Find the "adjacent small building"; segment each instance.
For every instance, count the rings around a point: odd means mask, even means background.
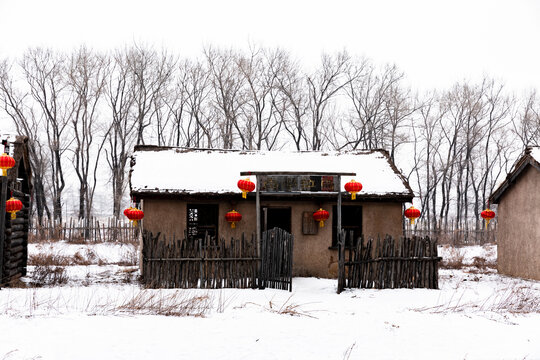
[[[180,237],[196,238],[209,234],[216,237],[237,238],[242,233],[250,234],[257,232],[256,192],[249,193],[244,200],[236,183],[242,178],[241,173],[258,175],[250,178],[258,183],[259,199],[259,228],[263,230],[279,227],[294,235],[293,276],[313,276],[331,278],[337,276],[337,221],[338,191],[342,193],[342,228],[354,234],[354,238],[389,234],[398,237],[403,234],[403,203],[412,201],[413,193],[408,183],[384,150],[337,152],[279,152],[195,149],[149,146],[137,146],[132,157],[130,180],[131,194],[144,210],[143,228],[155,234],[159,232],[167,238]],[[364,186],[354,201],[344,190],[344,184],[353,178]],[[327,210],[330,215],[323,228],[318,226],[312,214],[320,208]],[[224,216],[233,209],[243,216],[233,229]],[[339,174],[357,174],[353,176],[340,176]]]
[[[540,280],[540,163],[540,147],[529,147],[514,165],[511,171],[504,180],[490,196],[490,203],[498,204],[497,225],[498,232],[497,236],[498,254],[497,265],[499,273],[507,275],[531,279]]]
[[[0,134],[1,145],[0,149],[15,159],[15,165],[7,171],[7,176],[0,177],[0,212],[4,214],[0,221],[0,287],[8,285],[19,278],[26,275],[27,270],[28,246],[28,234],[31,212],[32,174],[28,149],[28,138],[24,136],[18,136],[10,134]],[[12,219],[10,214],[6,212],[6,200],[13,196],[22,202],[23,208],[16,213],[16,218]]]

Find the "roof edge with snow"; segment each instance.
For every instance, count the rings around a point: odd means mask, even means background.
[[[215,189],[199,188],[195,189],[191,188],[186,189],[176,185],[162,186],[153,186],[153,181],[141,180],[140,174],[149,168],[155,166],[146,159],[149,155],[156,162],[168,156],[172,163],[176,158],[181,159],[178,155],[191,153],[195,156],[205,156],[202,154],[222,154],[215,157],[223,157],[239,155],[274,156],[285,153],[295,155],[306,154],[306,160],[313,160],[318,155],[327,162],[318,165],[319,159],[315,164],[325,170],[329,163],[326,159],[330,156],[354,156],[371,155],[377,163],[376,169],[382,169],[384,177],[392,177],[391,181],[393,185],[386,190],[377,189],[373,192],[363,192],[356,194],[359,199],[387,200],[394,199],[405,202],[413,200],[414,194],[408,182],[392,161],[387,151],[382,149],[370,150],[359,150],[343,152],[306,151],[284,152],[248,150],[193,148],[174,147],[150,145],[139,145],[134,148],[129,176],[131,194],[135,196],[145,195],[179,197],[194,195],[201,196],[236,196],[239,192],[232,187]],[[253,164],[241,164],[235,166],[235,179],[243,172],[260,170],[251,168]],[[317,192],[293,193],[297,196],[328,197],[335,197],[335,192],[331,193]],[[367,175],[366,168],[362,168],[356,172],[361,182]],[[328,173],[334,173],[344,172],[344,169],[329,169]],[[348,166],[347,173],[353,173],[354,165]],[[322,173],[321,168],[313,168],[313,173]],[[138,165],[139,161],[144,158],[145,165]],[[375,182],[383,182],[383,178],[376,178]],[[173,175],[159,174],[161,178]],[[164,182],[155,181],[156,185]],[[283,169],[272,169],[278,172]],[[207,162],[206,166],[213,166]],[[154,177],[157,172],[154,168]],[[183,179],[178,181],[181,185]]]

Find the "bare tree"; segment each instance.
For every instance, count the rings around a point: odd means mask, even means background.
[[[131,80],[131,88],[134,105],[135,116],[137,121],[137,145],[145,143],[144,134],[146,128],[151,125],[153,117],[156,113],[156,104],[161,103],[159,100],[172,77],[176,63],[176,59],[163,51],[159,54],[154,50],[135,45],[127,51],[126,60],[130,70]]]
[[[127,60],[127,54],[118,50],[113,57],[112,67],[109,73],[105,92],[108,104],[112,112],[112,120],[108,134],[106,148],[106,159],[111,172],[111,177],[113,200],[113,215],[119,218],[121,204],[126,185],[126,165],[129,159],[132,149],[137,137],[137,120],[132,114],[134,102],[130,71]]]
[[[276,57],[276,61],[271,63],[271,69],[275,79],[275,86],[279,91],[273,96],[273,105],[276,112],[287,133],[292,137],[297,150],[309,149],[309,141],[307,133],[309,104],[309,96],[306,90],[303,76],[297,64],[293,63],[288,54],[282,51],[280,55]]]
[[[311,117],[311,150],[320,150],[323,145],[323,138],[326,136],[321,133],[325,125],[324,122],[327,121],[328,109],[331,103],[331,99],[335,97],[339,91],[349,84],[354,79],[345,77],[345,74],[350,73],[349,69],[351,60],[347,52],[343,51],[334,56],[323,54],[321,68],[306,77],[306,81],[309,97],[308,105]]]
[[[97,183],[97,171],[100,158],[110,125],[96,145],[95,140],[99,129],[98,118],[98,105],[105,88],[107,65],[107,60],[104,56],[93,53],[85,47],[81,47],[78,51],[71,55],[67,76],[68,89],[73,93],[72,102],[73,109],[71,119],[71,123],[74,135],[73,162],[75,172],[79,181],[79,219],[85,218],[89,221],[93,204],[93,199]]]
[[[527,146],[540,146],[540,108],[537,97],[536,89],[529,93],[524,102],[520,114],[514,117],[513,126],[513,130],[516,135],[521,141],[524,149]]]
[[[65,61],[64,57],[56,55],[50,50],[37,48],[28,50],[24,55],[21,64],[25,77],[30,87],[30,94],[41,110],[39,116],[43,117],[47,138],[47,146],[50,154],[52,202],[53,206],[53,217],[55,221],[62,222],[62,193],[65,187],[64,171],[62,161],[63,155],[69,144],[66,135],[70,114],[68,105],[69,101],[63,79],[65,71]]]
[[[164,144],[166,143],[170,146],[183,146],[187,141],[187,136],[185,126],[186,115],[187,95],[182,84],[185,83],[187,74],[186,72],[180,72],[181,79],[176,79],[176,81],[163,97],[163,101],[166,108],[166,120],[162,129],[158,134],[158,139],[159,143]],[[171,123],[169,136],[167,142],[164,136],[165,130],[167,123]],[[160,122],[158,122],[158,128],[159,126]]]
[[[244,90],[245,79],[237,65],[237,60],[240,56],[231,50],[219,50],[212,48],[208,48],[204,51],[211,77],[210,77],[214,95],[213,100],[213,104],[219,116],[217,120],[220,133],[221,143],[221,147],[225,149],[229,149],[233,148],[234,142],[234,134],[235,130],[242,143],[242,148],[248,148],[246,136],[246,129],[251,126],[241,125],[242,108],[245,102],[245,88]]]
[[[28,103],[27,96],[17,90],[13,80],[10,75],[11,65],[5,60],[0,63],[0,100],[6,113],[13,121],[19,134],[24,135],[28,137],[28,148],[30,164],[33,176],[33,192],[34,204],[38,218],[38,223],[42,226],[44,216],[51,220],[51,214],[47,203],[44,179],[47,174],[46,170],[50,167],[48,159],[43,145],[40,139],[42,134],[42,124],[31,107]]]
[[[385,147],[389,150],[392,161],[395,161],[395,154],[398,147],[408,141],[408,131],[403,131],[408,120],[420,107],[415,98],[411,95],[411,91],[409,88],[405,88],[398,82],[393,82],[389,88],[385,97],[384,106],[386,112],[387,124],[385,128]]]
[[[437,160],[441,143],[440,138],[440,130],[438,126],[445,114],[444,110],[440,105],[438,96],[434,91],[425,96],[418,110],[419,115],[418,119],[411,118],[412,123],[411,128],[413,135],[413,153],[414,165],[410,173],[415,173],[421,206],[424,214],[424,218],[427,219],[428,230],[437,228],[437,218],[436,214],[437,204],[437,188],[441,179],[441,173],[439,170]]]
[[[208,69],[200,62],[191,62],[186,60],[180,65],[179,85],[186,97],[186,111],[188,115],[187,126],[184,131],[186,140],[185,146],[190,147],[213,147],[214,139],[214,130],[213,115],[208,112],[207,105],[208,100],[211,90],[211,82]]]
[[[251,149],[262,149],[264,144],[267,149],[271,150],[276,144],[282,124],[276,116],[275,109],[272,103],[276,91],[275,84],[275,76],[272,71],[272,64],[279,62],[280,52],[265,52],[258,48],[252,47],[248,56],[242,56],[237,59],[237,66],[243,75],[247,85],[247,90],[245,94],[245,104],[242,108],[243,113],[246,120],[246,139],[244,144],[244,148]]]
[[[384,148],[392,142],[392,135],[398,134],[392,128],[389,117],[392,113],[392,107],[400,109],[399,113],[407,113],[406,108],[396,106],[404,100],[398,100],[398,94],[403,95],[398,85],[403,78],[403,74],[399,72],[396,66],[386,66],[379,75],[376,68],[368,60],[361,60],[351,67],[348,76],[349,80],[346,92],[352,104],[353,109],[348,122],[341,130],[341,134],[344,139],[341,148],[350,148],[354,149],[361,148],[367,149]],[[397,132],[400,123],[407,117],[394,114],[394,125]],[[394,97],[392,101],[392,91]]]

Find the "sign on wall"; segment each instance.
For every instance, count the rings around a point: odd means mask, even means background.
[[[280,175],[259,175],[260,192],[338,192],[338,176],[302,176]]]

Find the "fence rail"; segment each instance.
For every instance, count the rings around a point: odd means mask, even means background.
[[[144,285],[151,288],[206,288],[210,289],[225,288],[272,288],[292,291],[292,262],[293,236],[282,229],[275,228],[264,232],[259,245],[254,234],[248,239],[243,232],[239,239],[231,239],[227,241],[222,238],[218,240],[208,235],[201,239],[173,239],[168,241],[159,234],[155,236],[147,231],[143,232],[143,268],[142,277]]]
[[[379,289],[388,288],[438,288],[438,263],[441,259],[437,252],[437,241],[433,241],[428,237],[416,237],[395,239],[387,235],[382,241],[379,237],[376,241],[372,238],[365,241],[360,237],[356,246],[343,249],[342,256],[343,265],[339,275],[338,288],[338,294],[345,288],[375,288]]]
[[[222,238],[218,240],[207,235],[202,239],[173,239],[168,241],[158,233],[157,235],[144,231],[143,236],[143,285],[152,288],[207,288],[211,289],[224,288],[257,288],[257,280],[260,258],[257,254],[257,244],[254,235],[249,240],[242,234],[240,239],[226,241]]]
[[[87,219],[76,219],[70,218],[69,220],[61,224],[44,219],[44,223],[40,225],[35,218],[30,228],[30,237],[32,241],[40,241],[63,240],[70,242],[120,242],[127,243],[136,242],[138,238],[138,228],[127,221],[122,219],[109,218],[100,220],[96,218]]]
[[[405,237],[414,237],[412,236],[434,238],[438,239],[438,244],[445,245],[465,246],[472,245],[483,245],[487,243],[496,243],[497,239],[497,228],[492,229],[484,229],[480,230],[472,229],[448,229],[446,230],[442,229],[438,230],[416,229],[406,229],[404,233]]]

